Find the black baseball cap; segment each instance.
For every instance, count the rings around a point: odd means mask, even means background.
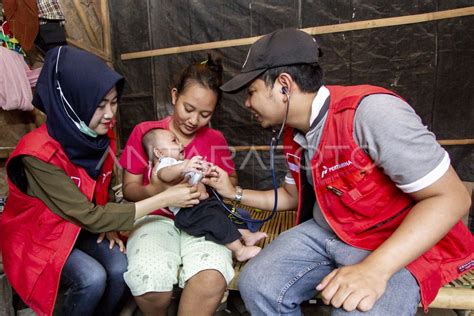
[[[309,64],[316,63],[322,55],[320,48],[314,37],[303,31],[293,28],[287,28],[275,31],[260,38],[249,49],[246,59],[242,67],[241,73],[236,76],[221,86],[220,89],[225,92],[233,92],[242,88],[270,68],[300,64]]]

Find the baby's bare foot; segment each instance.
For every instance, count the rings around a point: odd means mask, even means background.
[[[261,250],[261,248],[256,246],[243,246],[239,251],[235,252],[235,256],[238,261],[243,262],[248,260],[252,258],[258,254]]]
[[[254,233],[246,234],[243,238],[245,245],[250,246],[252,246],[262,239],[267,237],[267,234],[263,232],[256,232]]]

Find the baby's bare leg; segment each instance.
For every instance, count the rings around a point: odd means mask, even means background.
[[[258,254],[261,250],[261,248],[256,246],[246,246],[242,244],[240,240],[235,240],[235,241],[225,245],[225,246],[233,252],[236,259],[241,262],[246,261],[252,258]]]
[[[238,229],[242,236],[243,242],[244,240],[245,245],[250,246],[252,246],[262,239],[267,237],[267,234],[263,232],[257,232],[253,233],[249,231],[251,230],[245,229]]]

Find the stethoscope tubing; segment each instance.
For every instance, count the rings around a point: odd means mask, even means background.
[[[290,99],[290,95],[286,93],[288,100],[285,117],[282,123],[278,135],[274,129],[273,134],[270,144],[270,151],[269,149],[270,157],[270,167],[272,176],[272,180],[274,192],[274,205],[272,210],[270,214],[266,218],[257,220],[258,219],[252,219],[244,218],[238,214],[238,212],[230,210],[226,204],[222,200],[215,190],[211,188],[214,195],[218,200],[226,211],[230,213],[233,216],[245,222],[252,223],[263,223],[273,218],[276,212],[278,205],[278,188],[276,176],[275,171],[275,166],[274,162],[275,158],[275,150],[277,146],[285,126],[288,115]]]

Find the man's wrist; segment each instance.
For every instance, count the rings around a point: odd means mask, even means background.
[[[242,199],[243,191],[242,187],[238,186],[235,186],[235,190],[234,201],[238,203],[240,203]]]

